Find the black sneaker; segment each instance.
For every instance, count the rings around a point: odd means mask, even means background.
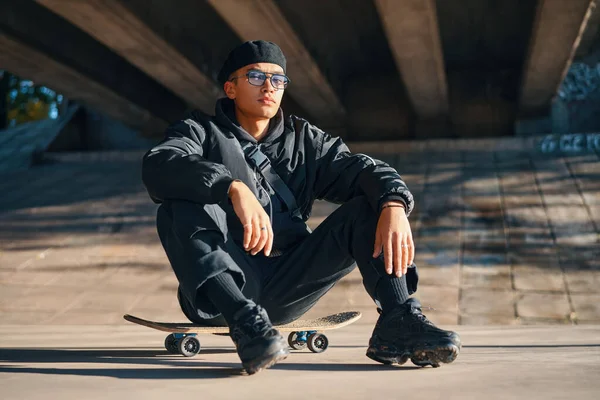
[[[234,323],[230,329],[230,334],[236,346],[238,354],[242,362],[243,367],[249,374],[253,374],[265,368],[267,368],[284,359],[289,355],[289,347],[286,341],[276,329],[274,329],[265,310],[261,307],[255,304],[251,304],[244,307],[234,315]]]
[[[421,304],[415,299],[411,298],[401,305],[387,312],[381,312],[372,335],[366,355],[373,360],[386,364],[404,364],[409,358],[415,365],[439,367],[441,363],[451,363],[456,359],[461,347],[461,340],[457,333],[438,328],[421,313]]]

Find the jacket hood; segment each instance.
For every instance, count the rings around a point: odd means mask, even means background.
[[[235,135],[238,140],[242,140],[257,144],[258,141],[242,128],[235,116],[235,108],[234,101],[226,97],[217,100],[215,107],[215,114],[217,122],[225,127]],[[275,115],[270,121],[267,135],[260,142],[272,142],[284,133],[284,121],[283,112],[281,106]]]

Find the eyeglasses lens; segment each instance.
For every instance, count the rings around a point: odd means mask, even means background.
[[[248,72],[248,80],[250,84],[257,86],[262,86],[267,78],[265,73],[254,71]],[[283,89],[287,87],[288,82],[288,78],[284,75],[276,74],[271,75],[271,84],[277,89]]]

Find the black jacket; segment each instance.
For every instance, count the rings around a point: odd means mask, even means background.
[[[365,195],[376,213],[383,201],[398,200],[404,201],[408,215],[413,207],[413,197],[397,172],[387,164],[362,154],[352,154],[340,138],[332,137],[299,117],[291,116],[284,121],[282,110],[271,120],[268,134],[259,142],[242,129],[236,121],[231,100],[225,98],[217,101],[215,117],[209,116],[198,111],[193,112],[185,119],[171,125],[160,143],[145,154],[143,159],[142,178],[152,200],[158,204],[166,200],[176,199],[202,204],[220,204],[228,214],[228,224],[236,240],[241,239],[242,228],[228,200],[227,191],[233,179],[240,179],[250,188],[264,207],[269,207],[270,199],[260,174],[254,172],[246,162],[239,142],[255,143],[270,160],[273,168],[291,190],[301,211],[303,221],[292,223],[288,213],[275,210],[274,221],[274,248],[284,248],[296,241],[295,237],[310,233],[304,222],[310,217],[312,206],[315,199],[322,199],[335,203],[342,203],[356,196]]]

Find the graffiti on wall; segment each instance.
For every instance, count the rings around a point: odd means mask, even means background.
[[[557,93],[557,103],[561,103],[563,108],[567,112],[564,116],[562,133],[577,132],[583,133],[588,132],[600,132],[600,114],[598,111],[600,108],[600,64],[590,65],[580,62],[574,62],[571,66]]]
[[[585,100],[594,94],[600,87],[600,64],[593,66],[588,65],[584,63],[576,62],[571,65],[571,66],[562,83],[558,91],[558,96],[563,100],[568,102]]]
[[[539,147],[542,153],[548,154],[553,153],[591,153],[595,152],[600,153],[600,133],[590,133],[588,134],[580,134],[548,135],[542,138],[539,144]]]

